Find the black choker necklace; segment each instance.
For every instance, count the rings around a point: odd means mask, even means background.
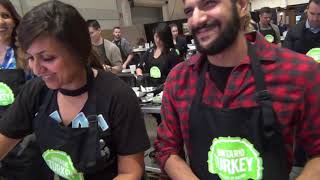
[[[78,89],[74,90],[69,90],[60,88],[59,91],[62,94],[68,96],[78,96],[88,91],[90,87],[91,87],[93,83],[94,75],[92,69],[88,67],[87,69],[86,67],[87,79],[87,83],[83,86]]]

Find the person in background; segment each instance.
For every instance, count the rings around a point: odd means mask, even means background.
[[[299,53],[306,54],[310,49],[320,47],[320,0],[310,0],[308,6],[306,14],[307,14],[307,18],[303,21],[290,28],[288,32],[284,41],[283,46]]]
[[[150,146],[141,111],[136,96],[132,90],[115,75],[107,71],[93,69],[88,66],[91,57],[92,47],[86,22],[77,10],[73,6],[54,0],[38,5],[25,14],[20,23],[18,30],[18,41],[26,55],[29,66],[38,77],[33,79],[26,83],[15,101],[0,120],[0,157],[3,158],[23,137],[34,132],[44,160],[51,172],[65,179],[94,179],[137,180],[142,177],[144,166],[144,152]],[[34,169],[34,174],[41,173],[41,169]]]
[[[137,39],[137,44],[136,42],[137,46],[145,46],[145,42],[146,43],[148,42],[142,37],[138,38]]]
[[[271,22],[272,16],[272,12],[271,8],[267,7],[264,7],[259,10],[259,23],[257,23],[257,27],[258,31],[259,32],[263,35],[264,35],[267,41],[276,44],[281,44],[280,33],[278,26],[272,23]]]
[[[157,138],[155,142],[156,156],[159,165],[173,180],[182,179],[194,180],[243,179],[287,180],[293,163],[293,145],[300,145],[305,149],[310,158],[302,173],[296,180],[318,180],[320,176],[320,73],[319,64],[310,57],[274,45],[266,41],[260,33],[253,32],[247,33],[244,24],[249,25],[248,16],[249,0],[225,0],[221,1],[201,0],[184,0],[184,10],[189,28],[192,32],[199,55],[195,55],[174,67],[169,74],[165,83],[163,94],[161,110],[162,122],[157,130]],[[183,153],[185,148],[188,156],[189,164],[184,159]],[[297,132],[293,134],[295,128]]]
[[[27,79],[26,67],[26,63],[24,63],[24,55],[21,50],[16,41],[17,32],[16,31],[20,21],[20,17],[12,4],[9,0],[0,0],[0,119],[2,118],[19,93],[20,89],[25,83]],[[26,179],[24,180],[43,179],[47,179],[47,175],[44,173],[34,173],[34,169],[40,169],[44,166],[39,148],[36,145],[34,135],[29,135],[22,140],[17,146],[10,151],[6,157],[0,161],[0,176],[7,180]]]
[[[108,40],[103,38],[101,34],[101,29],[100,25],[97,20],[87,20],[87,25],[89,30],[92,46],[93,44],[93,49],[96,51],[100,58],[99,59],[103,66],[105,70],[108,70],[116,74],[122,71],[122,60],[120,51],[118,47]]]
[[[170,24],[169,26],[171,30],[173,41],[175,48],[176,49],[178,50],[180,58],[184,58],[187,52],[187,50],[188,50],[186,37],[185,37],[181,35],[179,35],[178,27],[177,25],[173,23],[174,24]]]
[[[111,42],[115,43],[120,50],[123,64],[122,67],[124,69],[126,69],[128,65],[130,65],[131,64],[134,57],[133,50],[133,48],[129,41],[122,37],[121,31],[120,27],[114,27],[113,30],[113,41]]]
[[[145,86],[144,82],[147,82],[148,86],[157,87],[162,87],[165,81],[167,76],[172,68],[179,63],[183,61],[177,54],[174,48],[171,31],[169,26],[164,23],[159,23],[153,31],[155,47],[148,50],[143,54],[140,62],[137,67],[136,71],[137,79],[137,83]],[[161,116],[158,114],[153,114],[156,120],[159,125],[161,121]],[[144,78],[143,73],[149,73],[149,76],[145,77]]]
[[[320,0],[310,0],[308,6],[306,13],[306,17],[305,20],[300,22],[292,27],[287,33],[286,37],[283,44],[283,47],[288,48],[299,53],[305,54],[314,48],[320,48]],[[295,151],[295,160],[294,167],[292,171],[292,179],[299,175],[307,161],[308,157],[302,146],[296,146]]]
[[[159,23],[153,31],[155,47],[150,49],[142,55],[141,60],[136,70],[137,78],[137,82],[143,82],[143,79],[147,78],[148,85],[155,87],[160,85],[164,83],[168,74],[173,67],[177,64],[183,60],[178,57],[177,53],[173,44],[171,31],[169,26],[164,23]],[[143,77],[143,73],[149,73],[149,77]]]

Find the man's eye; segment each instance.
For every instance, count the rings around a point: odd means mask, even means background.
[[[187,17],[187,18],[191,17],[193,13],[193,9],[192,8],[188,8],[184,10],[184,12]]]
[[[217,5],[218,3],[218,1],[216,0],[206,0],[202,2],[201,5],[200,9],[205,10],[209,9]]]

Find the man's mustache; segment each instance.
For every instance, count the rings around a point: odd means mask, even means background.
[[[191,31],[192,31],[192,34],[195,34],[199,31],[204,28],[213,28],[217,26],[219,26],[222,24],[218,21],[210,21],[212,22],[207,22],[199,26],[195,27],[193,27]]]

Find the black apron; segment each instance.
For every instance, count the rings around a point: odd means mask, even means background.
[[[114,41],[114,42],[119,49],[120,51],[123,63],[126,61],[127,57],[124,51],[123,50],[121,45],[122,43],[121,44],[122,39],[118,40],[120,41]]]
[[[84,179],[113,179],[117,174],[117,157],[114,151],[114,146],[111,141],[111,127],[104,131],[98,126],[97,115],[98,112],[103,112],[106,107],[97,105],[97,97],[89,91],[88,99],[84,108],[86,112],[89,123],[89,128],[75,128],[67,127],[57,122],[49,116],[49,105],[52,99],[56,97],[57,91],[49,90],[44,102],[40,107],[39,112],[34,121],[34,131],[38,140],[42,154],[47,150],[59,150],[65,152],[71,157],[74,167],[78,172],[82,172],[84,176]]]
[[[19,92],[21,87],[25,82],[25,74],[23,70],[21,69],[0,69],[0,81],[10,87],[14,95],[15,98]],[[0,116],[1,118],[1,114],[11,105],[6,105],[8,106],[0,106]]]
[[[288,179],[287,158],[281,132],[281,127],[277,122],[272,107],[272,103],[264,82],[264,74],[260,66],[260,63],[255,54],[254,47],[250,47],[249,52],[254,78],[256,83],[258,107],[230,109],[227,108],[219,109],[211,107],[202,103],[202,93],[205,86],[205,74],[207,70],[207,61],[202,69],[199,80],[197,84],[197,92],[191,106],[190,113],[189,126],[191,151],[190,162],[192,171],[202,180],[209,180],[220,179],[216,173],[219,172],[221,179],[253,179],[276,180],[284,180]],[[263,168],[257,169],[253,172],[253,168],[250,163],[262,164]],[[248,172],[261,176],[247,176]],[[255,155],[254,160],[251,155]],[[209,170],[214,172],[210,174]]]
[[[278,38],[278,37],[275,31],[270,24],[270,29],[262,30],[260,27],[259,22],[258,24],[258,29],[261,34],[266,38],[266,36],[270,35],[274,37],[274,40],[270,43],[276,43],[280,41]]]
[[[310,49],[315,48],[319,48],[320,46],[320,32],[318,33],[314,33],[310,31],[311,30],[304,27],[302,33],[300,34],[300,38],[296,41],[294,43],[294,51],[304,54],[306,54]]]
[[[41,169],[43,163],[38,146],[37,145],[34,135],[29,135],[23,139],[20,143],[11,150],[1,162],[0,175],[5,177],[9,180],[21,179],[30,180],[37,179],[41,179],[45,180],[47,176],[45,172],[43,173],[34,173],[36,169]],[[13,93],[15,98],[17,96],[21,88],[25,82],[25,75],[24,70],[20,69],[0,69],[0,82],[1,82],[9,86]],[[0,118],[4,112],[10,105],[5,106],[0,106]]]

